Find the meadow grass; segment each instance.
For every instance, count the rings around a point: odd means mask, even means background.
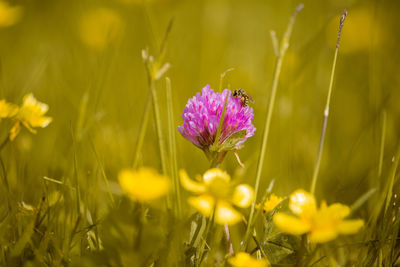
[[[359,55],[346,49],[361,49],[372,58],[382,52],[373,48],[388,40],[380,35],[384,28],[374,28],[394,4],[388,3],[384,12],[371,1],[376,20],[372,20],[371,27],[360,31],[374,31],[366,53],[362,37],[346,45],[346,26],[352,27],[352,10],[359,8],[355,4],[345,12],[337,18],[335,9],[329,12],[338,32],[335,50],[326,48],[325,54],[315,51],[315,40],[324,34],[304,30],[307,25],[314,25],[319,15],[307,12],[307,4],[320,11],[322,6],[308,3],[293,6],[277,5],[275,10],[283,15],[276,17],[276,31],[270,31],[272,43],[259,34],[243,46],[248,55],[241,59],[242,47],[236,49],[246,34],[239,34],[261,18],[258,13],[275,8],[260,1],[252,3],[187,2],[162,3],[147,1],[139,4],[121,0],[111,4],[87,2],[85,8],[74,2],[70,5],[29,3],[12,6],[0,0],[0,13],[8,14],[0,24],[3,51],[9,51],[14,39],[25,33],[28,44],[15,47],[21,54],[3,54],[2,59],[0,102],[0,160],[0,266],[377,266],[400,266],[398,168],[400,161],[397,123],[399,111],[389,98],[397,96],[398,78],[391,76],[391,86],[377,86],[377,78],[369,78],[369,109],[363,108],[364,94],[351,87],[365,79],[365,71],[358,75],[350,68],[352,62],[366,63]],[[194,126],[186,136],[180,116],[187,100],[200,91],[207,82],[218,86],[206,96],[214,99],[208,108],[192,108],[203,115],[200,127],[193,117]],[[256,101],[248,107],[230,92],[239,87],[245,88]],[[181,23],[195,21],[199,12],[196,7],[204,8],[201,26],[186,40],[190,27]],[[64,6],[72,14],[54,27],[44,28]],[[204,107],[205,89],[185,107],[184,115],[190,116],[191,103]],[[30,51],[28,43],[42,40],[45,51],[39,45]],[[246,22],[228,19],[233,14],[245,16]],[[190,37],[200,43],[186,47],[183,43]],[[176,8],[175,19],[170,19],[172,13],[161,14],[169,8]],[[28,53],[34,54],[28,67],[23,66]],[[196,137],[196,131],[205,125],[207,130]],[[248,123],[257,127],[254,138]],[[33,11],[39,12],[45,19],[40,21]],[[361,121],[361,110],[370,112]],[[329,19],[321,15],[327,29]],[[26,82],[19,81],[26,71]],[[314,51],[301,55],[307,48]],[[56,28],[68,35],[57,34]],[[371,18],[363,14],[363,22]],[[218,114],[214,119],[207,112]],[[274,57],[275,67],[269,66]],[[272,78],[263,78],[272,72]],[[225,55],[217,60],[218,53]]]

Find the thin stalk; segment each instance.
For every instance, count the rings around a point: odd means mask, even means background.
[[[222,92],[223,84],[224,79],[227,73],[234,70],[234,68],[229,68],[220,75],[219,86],[218,92],[220,93]]]
[[[149,89],[144,112],[141,124],[135,152],[135,155],[133,165],[133,169],[135,170],[138,166],[139,160],[144,142],[144,140],[146,133],[148,123],[149,119],[150,111],[152,100],[151,89],[150,91]]]
[[[208,220],[205,232],[199,249],[199,254],[196,263],[196,267],[198,267],[200,266],[203,259],[204,251],[207,240],[210,230],[214,223],[215,216],[216,210],[216,205],[214,205],[214,206],[211,218]]]
[[[267,145],[268,138],[269,134],[272,115],[274,108],[280,74],[283,60],[287,50],[289,46],[289,41],[292,31],[296,16],[301,9],[303,8],[303,4],[300,4],[295,10],[292,15],[289,22],[285,33],[282,40],[279,53],[277,56],[274,72],[273,78],[271,95],[268,108],[263,134],[262,144],[260,148],[260,155],[258,159],[256,175],[255,190],[255,200],[252,205],[244,241],[242,246],[242,250],[246,249],[248,240],[251,232],[251,227],[255,210],[255,204],[257,199],[263,166]]]
[[[347,10],[344,10],[341,16],[340,21],[338,34],[335,52],[332,67],[329,86],[327,99],[324,111],[324,115],[322,128],[320,140],[317,155],[316,161],[313,173],[311,186],[310,190],[311,194],[314,194],[317,181],[320,168],[320,165],[323,151],[325,135],[326,135],[327,122],[328,122],[330,104],[333,87],[333,82],[335,74],[336,65],[337,59],[342,28],[344,24],[345,19],[347,15]]]
[[[168,121],[169,155],[171,170],[170,168],[172,178],[176,204],[175,206],[178,217],[180,217],[182,213],[180,189],[178,175],[177,157],[176,144],[176,140],[174,123],[173,116],[174,118],[173,111],[173,101],[171,87],[171,83],[170,79],[166,76],[166,91],[167,105]]]
[[[384,110],[382,117],[382,130],[381,134],[380,151],[379,157],[378,172],[378,178],[380,178],[382,174],[383,161],[384,151],[385,140],[386,136],[387,118],[386,112]]]
[[[154,116],[156,124],[156,128],[158,140],[159,145],[161,162],[163,174],[167,174],[167,164],[166,153],[164,135],[163,135],[161,119],[158,97],[155,84],[155,80],[151,78],[150,80],[150,84],[149,84],[152,95]]]
[[[2,151],[2,149],[6,146],[9,141],[10,137],[9,139],[9,135],[6,136],[6,137],[0,145],[0,151]]]

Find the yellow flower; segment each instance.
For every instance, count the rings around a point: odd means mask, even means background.
[[[0,100],[0,120],[3,118],[9,118],[15,116],[18,110],[18,108],[16,105],[9,103],[8,103],[3,99],[4,100]]]
[[[37,131],[32,128],[36,127],[40,127],[44,128],[50,124],[53,118],[45,116],[44,115],[49,109],[48,105],[40,102],[36,100],[36,99],[31,92],[23,97],[23,101],[22,105],[18,110],[14,118],[15,123],[10,132],[10,140],[13,141],[20,131],[21,122],[31,133],[36,134]]]
[[[335,203],[329,206],[324,201],[318,210],[317,207],[315,197],[309,193],[303,190],[296,190],[290,197],[289,209],[298,216],[297,217],[278,212],[274,215],[273,220],[276,226],[284,232],[295,235],[309,234],[308,235],[310,242],[317,243],[322,243],[330,241],[334,239],[340,234],[352,234],[357,232],[362,227],[364,223],[362,219],[352,220],[344,220],[344,218],[350,214],[350,208],[347,206],[339,203]]]
[[[271,194],[268,198],[264,205],[263,211],[266,212],[272,211],[283,199],[282,197],[279,197],[274,194]]]
[[[250,186],[243,184],[234,186],[229,175],[225,172],[217,168],[213,168],[204,173],[203,177],[198,177],[201,182],[197,182],[190,179],[185,170],[180,170],[180,178],[182,186],[187,190],[199,195],[188,199],[188,203],[206,217],[210,217],[215,207],[215,221],[219,224],[226,224],[230,225],[238,222],[242,219],[242,214],[233,208],[232,204],[241,208],[248,208],[254,199],[254,191]]]
[[[258,260],[253,258],[247,253],[243,252],[239,252],[236,256],[229,259],[228,260],[229,264],[233,266],[234,267],[265,267],[270,266],[269,262],[267,260],[263,259]]]
[[[112,43],[118,42],[123,34],[124,28],[124,24],[122,20],[118,14],[111,9],[101,7],[90,11],[82,17],[79,27],[79,32],[82,42],[88,46],[97,50],[102,50]]]
[[[0,1],[0,28],[3,27],[8,27],[13,25],[18,22],[22,14],[22,8],[19,6],[11,6],[7,3],[3,1]]]
[[[121,171],[118,176],[119,183],[122,189],[131,199],[145,202],[155,200],[167,194],[170,188],[170,182],[169,178],[165,176],[160,174],[156,170],[149,168],[143,167],[136,171],[129,169],[125,169]]]

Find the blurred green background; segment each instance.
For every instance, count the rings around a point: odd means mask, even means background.
[[[242,170],[231,153],[221,166],[237,179],[253,185],[271,86],[275,57],[269,31],[274,29],[279,39],[282,35],[292,12],[299,2],[295,1],[224,1],[112,0],[80,1],[25,0],[8,2],[12,6],[21,6],[21,15],[14,25],[0,28],[0,97],[19,104],[23,95],[30,92],[51,107],[48,113],[54,120],[48,127],[33,135],[24,130],[16,140],[2,151],[13,195],[16,200],[36,205],[46,190],[56,186],[44,181],[43,175],[73,184],[74,166],[76,156],[76,168],[86,204],[93,207],[102,207],[108,201],[101,174],[103,166],[109,180],[115,182],[118,170],[132,165],[141,120],[148,91],[145,71],[140,51],[148,46],[151,54],[156,54],[169,20],[175,18],[169,39],[166,59],[172,66],[165,76],[171,77],[174,103],[175,126],[182,124],[181,114],[187,101],[208,83],[217,90],[220,74],[230,67],[235,69],[226,76],[224,88],[244,88],[254,99],[255,126],[257,130],[255,136],[247,140],[239,154],[246,167]],[[304,8],[297,17],[288,52],[283,65],[262,178],[261,190],[265,189],[271,179],[275,179],[275,193],[285,196],[297,188],[309,188],[319,140],[340,14],[345,7],[349,12],[343,29],[321,170],[316,192],[318,198],[350,204],[370,188],[380,186],[382,182],[377,177],[383,113],[387,113],[387,123],[384,160],[384,174],[389,169],[398,141],[400,110],[399,102],[400,98],[400,52],[399,1],[382,1],[333,0],[329,1],[304,1]],[[191,175],[204,173],[209,164],[203,153],[177,133],[178,167],[185,168]],[[161,169],[154,124],[151,119],[140,164]],[[162,79],[157,85],[164,117],[166,122],[165,83]],[[7,135],[9,124],[1,122],[2,139]],[[0,201],[4,204],[4,194],[0,194]]]

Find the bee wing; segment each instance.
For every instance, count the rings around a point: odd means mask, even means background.
[[[254,103],[255,102],[253,98],[248,94],[246,92],[246,95],[248,98],[250,102],[250,103]]]

